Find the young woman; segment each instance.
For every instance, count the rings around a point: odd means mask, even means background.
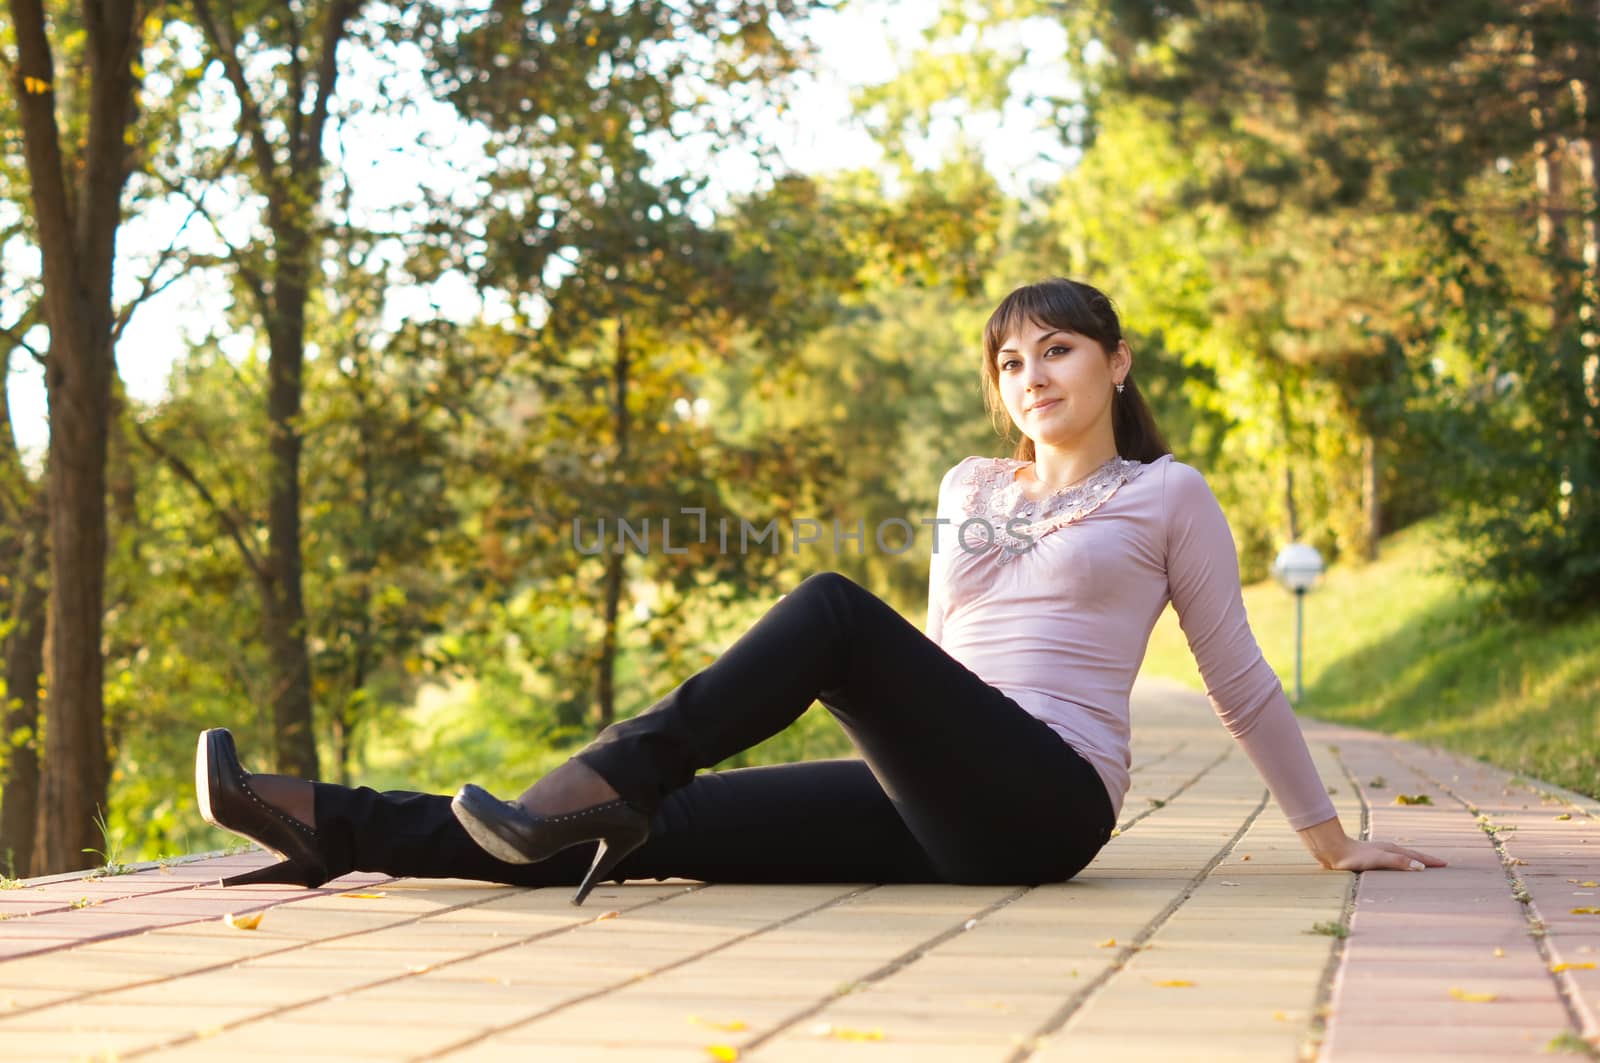
[[[1262,656],[1246,623],[1233,540],[1216,500],[1198,471],[1173,459],[1131,377],[1132,356],[1109,298],[1086,284],[1057,278],[1012,292],[985,327],[982,375],[990,414],[1007,416],[1024,437],[1014,459],[967,458],[947,472],[940,487],[926,635],[862,587],[833,572],[806,578],[713,663],[636,717],[618,723],[511,802],[468,784],[455,797],[375,791],[244,772],[226,729],[201,734],[195,772],[203,817],[282,855],[284,861],[225,883],[292,882],[312,886],[355,869],[405,876],[474,878],[523,885],[576,885],[579,905],[596,881],[678,877],[720,882],[1035,883],[1068,880],[1108,841],[1129,782],[1129,693],[1157,616],[1172,601],[1222,722],[1247,751],[1283,812],[1324,868],[1420,870],[1444,861],[1397,845],[1350,839],[1335,814],[1277,677]],[[845,729],[863,757],[696,774],[785,727],[820,700]]]

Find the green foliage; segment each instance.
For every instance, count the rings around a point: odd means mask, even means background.
[[[1592,611],[1600,596],[1600,384],[1596,384],[1595,355],[1582,323],[1594,315],[1593,291],[1581,292],[1578,313],[1565,320],[1524,302],[1504,264],[1486,251],[1484,234],[1469,218],[1441,209],[1435,216],[1446,245],[1434,264],[1439,287],[1453,305],[1439,329],[1476,370],[1460,378],[1435,376],[1430,381],[1443,491],[1454,504],[1452,513],[1460,545],[1453,560],[1465,579],[1488,589],[1487,605],[1528,618],[1575,617]]]

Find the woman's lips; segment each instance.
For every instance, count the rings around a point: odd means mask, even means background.
[[[1050,408],[1060,403],[1061,400],[1049,400],[1044,402],[1038,403],[1030,408],[1030,412],[1039,412]]]

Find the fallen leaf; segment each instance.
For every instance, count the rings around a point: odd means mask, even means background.
[[[1110,837],[1115,837],[1119,836],[1123,832],[1119,829],[1115,828],[1110,832]]]
[[[1600,882],[1592,881],[1584,881],[1579,884],[1583,887],[1592,888],[1600,886]]]
[[[1097,944],[1097,947],[1102,948],[1116,947],[1117,943],[1116,939],[1114,938],[1109,938]]]
[[[728,1063],[739,1059],[739,1050],[733,1046],[722,1044],[713,1044],[706,1046],[706,1052],[714,1059]]]
[[[1486,1003],[1493,1002],[1497,999],[1497,995],[1491,992],[1485,993],[1475,993],[1456,987],[1451,987],[1448,994],[1454,999],[1465,1002],[1478,1003]]]
[[[1395,805],[1432,805],[1433,803],[1430,796],[1426,794],[1406,794],[1402,793],[1397,795],[1394,801]]]
[[[1577,907],[1571,909],[1571,914],[1580,915],[1600,915],[1600,907]]]
[[[254,930],[258,928],[265,912],[257,912],[246,915],[236,915],[232,913],[226,914],[223,918],[224,923],[231,928],[241,930]]]
[[[603,921],[618,918],[621,912],[613,910],[602,913],[594,918],[594,922]]]
[[[1181,979],[1170,979],[1157,981],[1153,983],[1155,986],[1165,988],[1173,988],[1192,987],[1196,984],[1193,981]]]
[[[349,892],[338,894],[337,896],[353,899],[378,899],[386,897],[386,892],[380,891],[376,892]]]
[[[1278,1021],[1285,1022],[1292,1021],[1290,1015],[1282,1010],[1273,1011],[1273,1018]]]
[[[884,1041],[884,1035],[881,1030],[874,1029],[870,1030],[859,1030],[841,1027],[836,1027],[831,1030],[830,1036],[834,1039],[838,1040],[864,1042],[873,1041]]]
[[[1496,947],[1493,954],[1497,957],[1503,958],[1506,954],[1504,949],[1500,947]]]
[[[721,1021],[706,1019],[696,1015],[690,1015],[687,1020],[694,1025],[731,1032],[743,1031],[749,1028],[747,1023],[739,1020]]]
[[[1553,973],[1558,973],[1569,970],[1592,970],[1596,968],[1595,962],[1562,962],[1554,965],[1549,969]]]
[[[1241,857],[1241,861],[1250,861],[1252,858],[1251,854],[1245,854]]]
[[[224,1031],[223,1027],[219,1025],[214,1025],[195,1029],[194,1036],[198,1039],[207,1039],[221,1035]]]
[[[1572,819],[1571,813],[1562,813],[1552,817],[1556,820],[1561,821],[1568,821]]]

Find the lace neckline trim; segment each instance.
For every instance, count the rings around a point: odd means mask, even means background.
[[[1016,476],[1017,471],[1030,463],[1019,459],[999,458],[978,462],[969,481],[965,510],[971,517],[986,518],[993,531],[993,545],[999,548],[998,559],[1003,564],[1026,552],[1041,536],[1084,518],[1108,501],[1123,484],[1138,477],[1146,467],[1142,462],[1116,456],[1084,479],[1036,500],[1028,498]]]

